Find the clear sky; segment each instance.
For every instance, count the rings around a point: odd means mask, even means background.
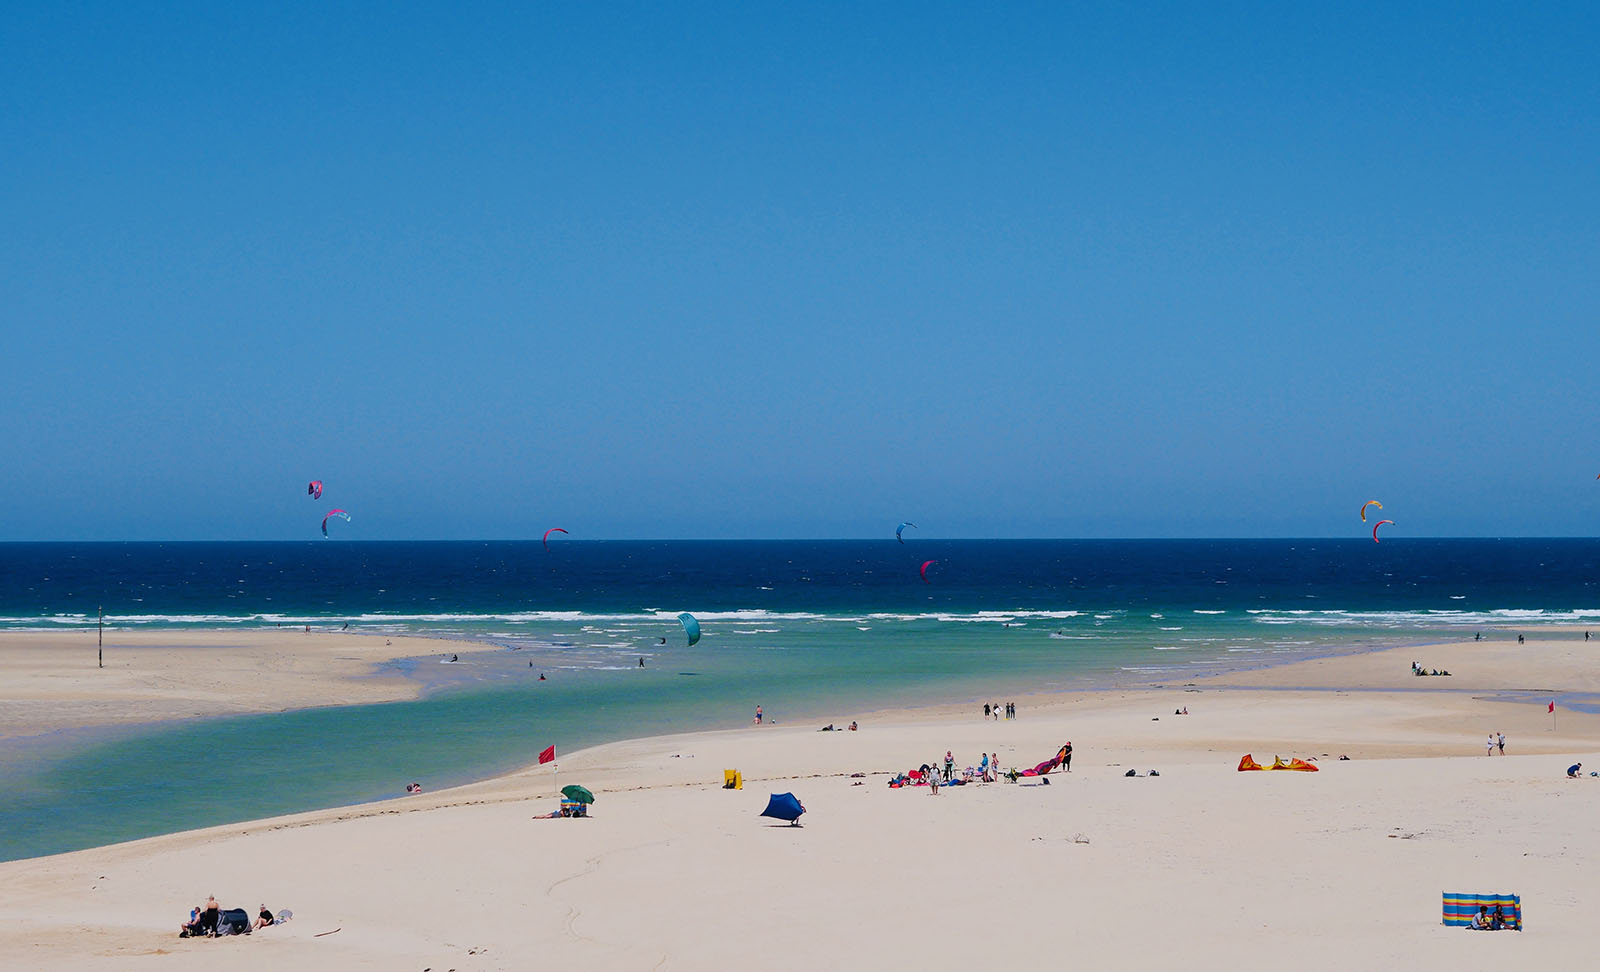
[[[326,508],[350,509],[346,538],[523,538],[561,524],[575,537],[888,537],[898,519],[918,521],[921,536],[1359,536],[1358,504],[1379,497],[1400,536],[1600,534],[1600,6],[1450,4],[929,4],[345,5],[12,4],[0,33],[0,539],[313,538]],[[304,495],[309,478],[327,481],[322,502]]]

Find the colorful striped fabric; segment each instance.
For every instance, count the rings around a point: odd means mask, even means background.
[[[1513,894],[1451,893],[1446,891],[1443,895],[1443,924],[1450,926],[1470,926],[1481,907],[1487,906],[1490,916],[1498,906],[1505,915],[1507,927],[1519,930],[1523,927],[1519,895]]]

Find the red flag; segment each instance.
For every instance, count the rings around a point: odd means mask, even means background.
[[[1554,703],[1555,702],[1551,701],[1548,708],[1548,712],[1552,714],[1554,713]]]
[[[555,759],[555,750],[553,744],[540,752],[538,758],[538,762],[540,765],[551,762]]]

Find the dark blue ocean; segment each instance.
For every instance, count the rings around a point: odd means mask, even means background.
[[[121,629],[206,628],[226,651],[228,630],[283,626],[371,633],[422,633],[491,643],[450,666],[433,657],[401,660],[392,667],[431,687],[420,701],[30,737],[0,745],[0,859],[38,855],[209,824],[394,797],[409,779],[437,788],[525,766],[543,746],[574,747],[657,732],[742,726],[757,703],[780,721],[846,721],[878,707],[979,699],[1074,687],[1161,683],[1319,654],[1440,640],[1511,624],[1600,624],[1600,540],[1483,540],[907,541],[582,542],[558,538],[547,549],[538,542],[0,544],[0,631],[91,628],[104,608],[110,646]],[[701,620],[703,640],[689,648],[676,615],[687,610]],[[221,753],[221,757],[173,760],[172,753]]]

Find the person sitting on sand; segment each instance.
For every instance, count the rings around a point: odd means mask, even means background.
[[[858,731],[858,726],[856,722],[852,721],[847,729],[850,731]]]
[[[199,914],[192,923],[183,927],[180,932],[180,936],[198,937],[216,934],[220,915],[220,909],[214,895],[208,897],[206,904],[199,909]]]
[[[1491,917],[1491,930],[1501,930],[1507,927],[1507,921],[1502,906],[1496,906],[1495,910]]]
[[[1472,923],[1472,928],[1478,930],[1491,930],[1491,920],[1489,915],[1487,905],[1482,905],[1478,914],[1474,916]]]
[[[253,930],[258,930],[274,923],[274,916],[264,903],[260,907],[258,918],[253,926]]]
[[[1580,777],[1582,762],[1574,764],[1567,769],[1567,777],[1576,779]]]

